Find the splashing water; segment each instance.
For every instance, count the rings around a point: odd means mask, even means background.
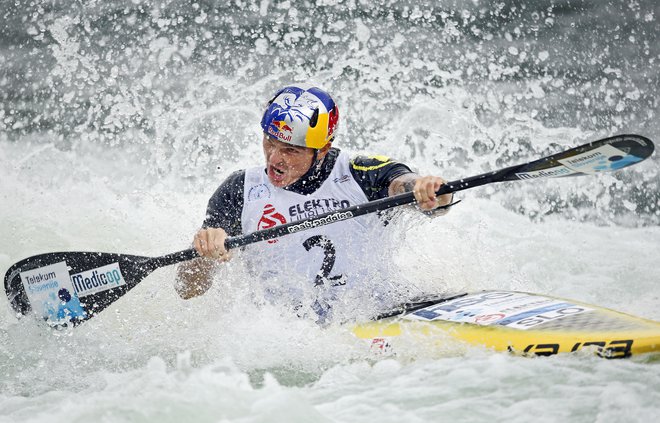
[[[336,146],[352,152],[387,154],[413,166],[417,171],[457,179],[535,159],[591,140],[619,133],[640,133],[658,142],[660,10],[654,1],[567,2],[385,1],[376,5],[357,0],[193,2],[124,0],[73,2],[19,0],[0,4],[0,170],[0,267],[5,269],[22,258],[47,251],[82,250],[158,255],[186,247],[202,220],[207,199],[227,174],[261,161],[259,120],[264,104],[277,88],[290,82],[315,81],[334,95],[343,112]],[[655,361],[602,361],[589,356],[525,359],[454,345],[442,349],[413,343],[394,357],[375,357],[340,325],[324,329],[271,305],[254,305],[252,282],[239,261],[222,269],[209,293],[190,302],[179,299],[173,290],[174,268],[160,269],[106,311],[73,331],[51,333],[28,319],[18,321],[6,306],[0,316],[0,421],[182,421],[362,421],[366,415],[382,421],[435,421],[438,415],[463,421],[527,421],[532,414],[542,421],[627,418],[638,422],[659,415],[660,371]],[[395,263],[421,291],[436,292],[495,288],[547,293],[597,304],[652,319],[660,319],[657,260],[660,243],[660,161],[657,156],[621,172],[588,177],[491,185],[461,193],[462,203],[446,217],[429,221],[405,212],[393,222],[401,240]]]

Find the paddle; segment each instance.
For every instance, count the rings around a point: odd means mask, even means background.
[[[92,252],[62,252],[42,254],[27,258],[13,265],[5,274],[5,290],[11,306],[17,313],[17,318],[32,311],[55,327],[71,323],[75,325],[92,317],[120,298],[157,268],[199,257],[194,248],[159,257],[147,257],[121,254]],[[495,182],[573,176],[618,170],[644,160],[653,153],[654,145],[649,139],[638,135],[620,135],[587,144],[531,162],[446,183],[437,191],[438,195],[455,192]],[[414,194],[410,192],[338,210],[302,220],[251,233],[229,238],[225,242],[226,248],[230,249],[341,221],[415,202]]]

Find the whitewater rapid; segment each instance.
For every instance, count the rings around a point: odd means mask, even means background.
[[[261,161],[259,118],[268,95],[290,81],[314,80],[335,95],[342,114],[336,146],[352,153],[385,154],[411,165],[416,170],[453,180],[520,163],[617,133],[638,133],[659,142],[658,6],[655,1],[560,3],[545,1],[487,3],[471,1],[366,3],[358,1],[237,1],[224,5],[182,2],[119,1],[74,3],[15,1],[1,5],[0,97],[0,273],[27,256],[54,251],[99,251],[156,256],[187,248],[204,217],[207,200],[225,176]],[[660,368],[656,359],[604,360],[589,354],[526,358],[448,342],[440,347],[404,340],[396,355],[376,355],[338,323],[325,328],[272,305],[255,305],[249,276],[239,259],[222,268],[207,295],[184,302],[173,290],[175,267],[159,269],[101,313],[74,330],[51,331],[30,318],[17,319],[3,295],[0,301],[0,422],[164,421],[229,422],[495,421],[655,421],[660,413]],[[394,261],[416,291],[429,293],[505,289],[552,295],[598,305],[660,322],[660,170],[658,155],[619,173],[552,180],[523,181],[490,185],[456,194],[462,201],[445,217],[429,220],[410,211],[396,217],[390,227],[398,241]]]
[[[594,413],[604,420],[627,415],[640,422],[656,414],[660,380],[657,364],[635,361],[606,361],[589,355],[531,359],[452,345],[440,349],[418,344],[402,345],[396,357],[378,357],[340,325],[324,329],[275,308],[255,306],[249,298],[249,278],[239,264],[223,269],[210,292],[198,299],[183,301],[174,294],[174,268],[160,269],[101,314],[73,331],[54,333],[26,318],[18,322],[7,306],[2,313],[2,414],[5,421],[80,421],[91,418],[113,421],[157,420],[236,421],[361,421],[365,413],[385,421],[420,421],[441,416],[476,422],[496,414],[503,420],[526,421],[530,413],[543,413],[542,422]],[[418,289],[429,292],[466,291],[494,288],[550,294],[600,305],[659,321],[656,259],[660,236],[658,227],[614,228],[556,218],[533,223],[493,202],[466,192],[459,197],[464,201],[443,219],[423,220],[411,213],[403,219],[405,245],[398,253],[397,262]],[[101,177],[61,175],[72,182],[54,187],[45,176],[35,176],[30,165],[17,173],[10,196],[23,199],[20,208],[4,201],[3,254],[0,258],[3,267],[34,253],[56,250],[86,250],[158,255],[185,247],[203,212],[206,196],[177,193],[174,189],[140,186],[140,166],[124,166],[136,173],[127,178],[137,190],[124,195]],[[56,153],[38,146],[26,163],[60,163],[68,153]],[[76,154],[75,159],[94,169],[104,166],[105,158]],[[6,149],[1,164],[10,168],[21,151]],[[38,185],[38,199],[24,193]]]

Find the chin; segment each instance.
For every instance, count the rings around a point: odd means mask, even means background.
[[[269,177],[269,180],[272,185],[278,188],[283,188],[289,185],[289,183],[285,181],[279,182],[275,181]]]

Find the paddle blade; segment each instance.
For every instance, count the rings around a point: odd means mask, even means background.
[[[640,162],[651,156],[654,150],[654,143],[644,136],[630,134],[616,136],[600,140],[564,151],[530,163],[505,169],[505,174],[501,180],[507,180],[534,179],[538,178],[575,176],[605,172],[616,171]]]
[[[32,314],[45,320],[52,326],[76,325],[90,318],[124,295],[157,267],[152,258],[119,254],[91,252],[58,252],[32,256],[13,265],[5,274],[5,290],[11,306],[18,316]]]
[[[586,144],[530,162],[454,181],[448,182],[435,193],[439,195],[464,190],[491,183],[508,181],[529,180],[541,178],[554,178],[585,175],[619,170],[640,162],[651,156],[655,148],[653,142],[647,138],[639,135],[627,134],[603,139]]]

